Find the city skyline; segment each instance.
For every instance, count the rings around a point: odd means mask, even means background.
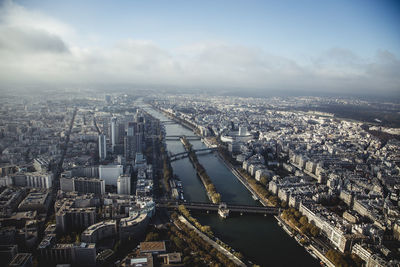
[[[258,2],[246,3],[242,1],[228,2],[204,2],[193,4],[176,1],[166,3],[154,1],[139,2],[121,1],[112,4],[103,2],[15,1],[3,1],[0,10],[0,79],[3,90],[12,87],[40,86],[44,87],[87,86],[123,84],[128,87],[155,88],[205,89],[219,91],[230,91],[244,88],[262,93],[284,90],[293,93],[305,92],[335,93],[342,94],[351,92],[358,95],[375,94],[399,96],[400,36],[396,28],[400,21],[399,6],[395,1],[365,1],[320,3],[316,1],[302,1],[294,3]]]

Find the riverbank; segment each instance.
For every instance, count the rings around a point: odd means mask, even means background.
[[[211,201],[215,204],[216,204],[220,203],[221,199],[221,195],[217,192],[215,187],[211,180],[206,172],[205,168],[199,163],[196,153],[192,150],[192,146],[188,140],[184,137],[181,138],[182,143],[189,154],[188,153],[189,158],[192,163],[206,190],[208,196]]]
[[[268,201],[263,199],[251,186],[247,181],[246,178],[241,175],[231,163],[225,160],[223,156],[218,152],[217,154],[218,156],[224,164],[232,173],[248,190],[252,195],[257,197],[257,198],[263,206],[272,206]]]
[[[206,235],[200,231],[195,227],[188,221],[187,221],[185,217],[181,216],[178,216],[178,220],[182,223],[186,225],[187,227],[193,231],[214,248],[224,255],[230,260],[238,266],[246,267],[246,265],[238,258],[219,244],[211,239]],[[177,224],[175,226],[179,227]]]
[[[319,263],[306,252],[295,240],[285,233],[272,216],[247,215],[245,216],[233,216],[226,220],[222,220],[217,214],[213,213],[208,214],[202,213],[196,213],[194,217],[203,225],[209,225],[216,236],[223,240],[237,251],[242,252],[246,258],[262,266],[296,266],[300,260],[306,266],[318,267]],[[206,169],[216,187],[221,190],[223,196],[222,200],[228,203],[248,205],[256,205],[251,193],[226,165],[217,158],[218,154],[208,154],[197,157]],[[173,162],[172,163],[173,170],[180,178],[185,187],[185,195],[189,201],[206,202],[208,201],[206,192],[189,159],[188,158]],[[189,136],[194,132],[180,123],[168,123],[165,125],[166,135]],[[173,153],[181,153],[183,149],[181,142],[173,141],[166,141],[169,150]],[[162,112],[155,109],[148,110],[163,122],[171,120]],[[197,140],[192,143],[195,148],[203,148],[205,144]],[[289,253],[292,257],[286,257]]]
[[[197,128],[193,125],[182,119],[175,116],[174,114],[169,112],[154,105],[150,103],[151,107],[152,107],[157,110],[168,116],[168,117],[172,119],[178,123],[182,126],[188,129],[193,131],[195,134]]]
[[[311,243],[307,245],[303,245],[299,242],[298,241],[299,245],[303,246],[308,253],[313,257],[320,260],[321,262],[327,266],[331,267],[335,267],[335,265],[320,251]],[[297,232],[298,234],[298,229],[295,229],[291,226],[283,219],[278,215],[273,217],[278,221],[278,225],[280,225],[282,229],[284,229],[287,234],[292,237],[296,236]]]

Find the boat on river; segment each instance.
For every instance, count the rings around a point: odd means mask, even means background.
[[[221,203],[219,206],[218,213],[220,217],[225,219],[226,218],[228,217],[229,213],[229,209],[227,208],[227,204],[225,203]]]

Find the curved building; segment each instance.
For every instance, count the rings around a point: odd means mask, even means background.
[[[102,239],[115,236],[117,232],[116,225],[116,221],[114,220],[110,220],[108,221],[104,221],[94,224],[90,226],[84,231],[82,232],[81,236],[81,240],[82,242],[91,243],[95,243]]]
[[[121,218],[119,225],[119,230],[120,238],[121,240],[125,240],[131,237],[137,237],[144,234],[147,224],[149,220],[149,216],[145,213],[134,212],[130,212],[130,216],[125,218]]]

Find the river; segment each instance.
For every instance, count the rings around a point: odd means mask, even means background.
[[[195,213],[191,214],[198,219],[201,224],[209,225],[216,236],[236,250],[241,252],[247,258],[255,264],[263,266],[319,266],[318,261],[313,258],[292,238],[283,230],[279,226],[273,216],[250,215],[236,215],[230,216],[226,219],[221,219],[217,214]],[[261,205],[254,200],[249,192],[238,180],[224,164],[218,156],[213,153],[198,155],[199,162],[203,165],[214,184],[217,190],[222,196],[222,201],[233,204],[256,205]],[[189,201],[209,202],[206,192],[191,163],[187,157],[183,159],[172,162],[172,166],[174,174],[178,175],[183,184],[185,199]],[[194,135],[192,131],[178,124],[165,124],[166,135]],[[167,146],[167,150],[173,154],[185,151],[184,147],[180,141],[166,141]],[[166,121],[171,120],[160,112],[150,108],[146,108],[146,111],[162,121]],[[206,146],[199,140],[190,141],[194,148],[205,148]]]

